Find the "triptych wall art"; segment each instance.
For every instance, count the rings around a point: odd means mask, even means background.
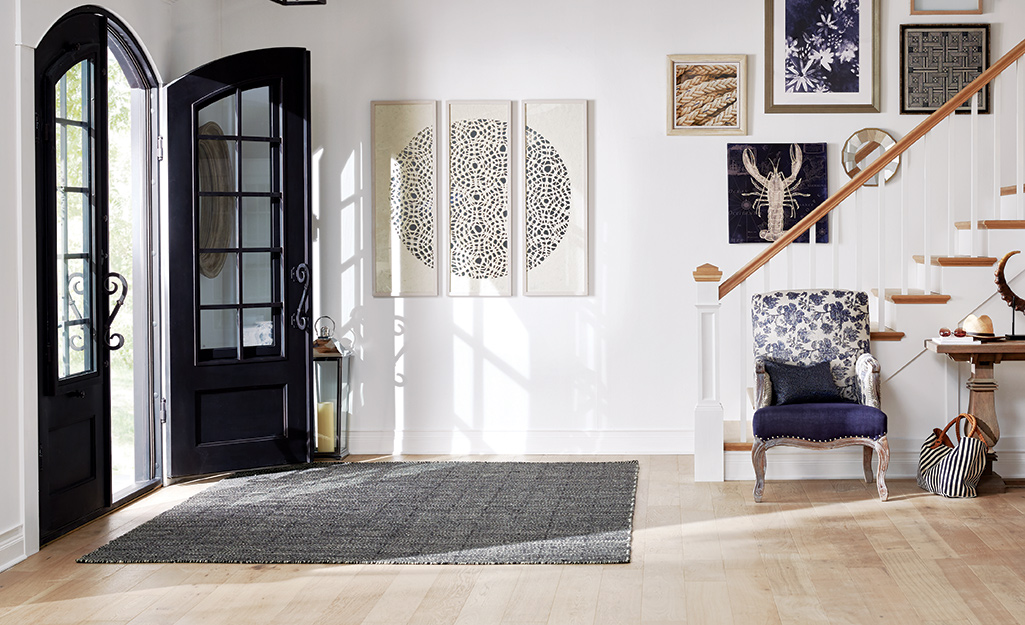
[[[438,295],[439,258],[447,258],[449,296],[510,296],[513,292],[512,182],[516,167],[513,163],[513,110],[511,101],[452,101],[447,103],[447,163],[443,169],[448,182],[447,221],[447,255],[439,254],[437,184],[438,138],[438,102],[372,102],[373,164],[374,295],[379,296]],[[587,193],[588,143],[587,102],[583,100],[524,101],[522,179],[523,184],[524,292],[528,295],[588,295],[588,220]]]
[[[434,101],[413,102],[374,102],[372,108],[372,165],[374,256],[374,296],[438,295],[437,225],[437,144],[438,104]]]

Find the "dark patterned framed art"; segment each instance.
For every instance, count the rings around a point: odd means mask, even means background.
[[[987,69],[990,63],[990,24],[901,24],[901,63],[900,114],[931,114]],[[990,113],[990,90],[988,86],[982,90],[978,107],[980,113]],[[970,113],[971,99],[957,109],[956,113]]]
[[[879,32],[881,0],[765,0],[766,48],[765,112],[770,113],[836,113],[879,112],[879,77],[880,71]]]

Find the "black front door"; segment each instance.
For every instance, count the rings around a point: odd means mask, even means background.
[[[220,59],[193,71],[167,87],[169,192],[168,235],[170,388],[169,475],[173,477],[309,461],[310,455],[311,388],[309,143],[309,53],[304,49],[282,48],[247,52]]]
[[[108,342],[108,301],[106,129],[107,78],[106,21],[102,16],[84,13],[67,18],[48,32],[35,52],[36,105],[39,391],[39,488],[41,541],[46,542],[110,506],[110,346]]]

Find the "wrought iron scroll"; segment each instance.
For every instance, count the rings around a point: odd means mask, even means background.
[[[107,278],[108,281],[107,290],[108,295],[113,296],[120,290],[120,294],[114,307],[108,319],[107,342],[108,346],[111,351],[115,351],[121,348],[125,344],[125,339],[123,335],[119,333],[111,333],[114,320],[121,308],[127,295],[128,285],[126,278],[120,274],[112,271]]]
[[[305,263],[301,263],[293,268],[290,273],[292,280],[303,286],[303,290],[299,302],[295,311],[291,317],[291,325],[300,330],[307,330],[310,324],[310,303],[309,298],[310,276],[309,266]]]

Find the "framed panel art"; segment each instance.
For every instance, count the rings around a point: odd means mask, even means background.
[[[746,135],[746,55],[668,55],[668,78],[667,135]]]
[[[510,229],[510,139],[512,106],[510,101],[490,102],[448,102],[449,138],[448,164],[449,194],[449,295],[492,295],[505,296],[512,295]]]
[[[826,143],[776,143],[772,144],[727,144],[728,183],[728,226],[730,243],[765,243],[777,240],[790,228],[828,198]],[[817,222],[815,227],[816,243],[827,243],[829,239],[828,215]],[[808,243],[810,230],[797,238],[795,242]]]
[[[901,57],[900,114],[928,114],[934,112],[990,66],[990,24],[901,24]],[[979,113],[988,113],[990,109],[990,88],[988,84],[981,92]],[[955,112],[968,114],[971,110],[971,98]]]
[[[910,14],[915,15],[948,15],[971,14],[983,14],[983,0],[910,0],[911,4],[910,9]]]
[[[524,181],[525,295],[544,295],[583,296],[588,294],[589,241],[587,188],[588,172],[588,124],[586,100],[539,100],[523,102],[524,135]]]
[[[765,0],[766,52],[765,109],[767,113],[838,113],[879,112],[879,29],[881,0]]]
[[[438,101],[374,101],[372,105],[372,190],[373,196],[374,296],[433,296],[438,294],[437,243],[437,141]]]

